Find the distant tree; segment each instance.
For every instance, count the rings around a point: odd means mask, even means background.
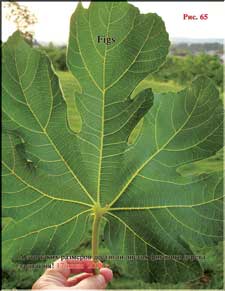
[[[28,42],[32,43],[34,34],[33,27],[37,22],[37,18],[36,17],[28,8],[28,7],[22,5],[15,1],[4,2],[4,7],[8,9],[8,14],[7,12],[6,18],[10,21],[11,21],[16,25],[16,29],[20,31],[21,31],[25,38]]]
[[[49,42],[49,43],[47,46],[41,45],[38,47],[43,51],[45,51],[51,60],[56,70],[67,71],[66,58],[66,47],[64,46],[55,46],[53,42]]]
[[[183,57],[179,56],[169,56],[159,72],[158,71],[151,76],[160,81],[166,81],[173,80],[181,85],[189,85],[190,80],[192,80],[198,75],[203,75],[207,76],[213,80],[220,89],[221,92],[223,92],[223,73],[224,67],[222,62],[219,56],[215,55],[201,54],[196,55],[188,55]]]

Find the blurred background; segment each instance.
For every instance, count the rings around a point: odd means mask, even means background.
[[[187,86],[198,74],[203,74],[214,80],[222,99],[223,93],[223,76],[224,66],[223,29],[222,25],[224,17],[224,2],[216,2],[194,2],[132,2],[142,13],[155,12],[161,16],[165,22],[167,30],[170,36],[171,44],[169,55],[166,61],[159,71],[148,76],[143,82],[143,86],[152,88],[154,92],[178,91]],[[78,2],[25,2],[21,1],[8,2],[1,2],[2,8],[2,44],[16,30],[22,31],[27,41],[36,48],[45,52],[51,60],[61,83],[64,95],[68,105],[68,117],[71,128],[75,130],[79,129],[80,123],[80,117],[74,105],[74,92],[76,88],[76,82],[72,75],[67,69],[66,58],[67,43],[69,34],[69,23],[70,17]],[[130,278],[120,267],[117,263],[112,261],[108,262],[113,270],[115,279],[108,287],[112,289],[223,289],[223,264],[222,259],[223,253],[222,242],[214,248],[206,247],[195,252],[206,256],[203,263],[204,275],[192,282],[180,283],[171,285],[155,283],[149,284]],[[18,270],[16,266],[12,264],[3,267],[3,289],[30,289],[35,280],[43,273],[43,269],[25,270]],[[90,255],[91,243],[91,228],[86,239],[78,249],[72,251],[70,255]],[[199,16],[203,14],[208,14],[208,20],[183,20],[183,13]],[[100,247],[100,255],[106,255],[110,253],[104,244],[102,235]],[[10,218],[4,218],[2,228],[10,222]],[[89,2],[84,2],[83,6],[88,8]]]

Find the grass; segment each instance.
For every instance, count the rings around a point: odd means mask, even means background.
[[[79,85],[78,84],[76,80],[70,72],[57,71],[57,74],[60,80],[62,88],[68,107],[67,106],[68,121],[70,126],[73,131],[78,132],[80,131],[81,127],[81,120],[80,115],[77,109],[75,101],[75,91],[80,91]]]
[[[155,80],[147,79],[142,82],[147,85],[147,86],[152,88],[154,93],[171,92],[177,92],[182,89],[182,86],[181,86],[173,81],[169,81],[164,83],[162,82],[157,81]]]

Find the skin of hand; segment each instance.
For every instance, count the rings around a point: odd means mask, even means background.
[[[96,264],[99,269],[99,274],[95,275],[93,273],[94,266],[96,266],[92,260],[80,260],[70,259],[64,260],[58,259],[60,260],[55,261],[52,268],[48,268],[44,273],[32,286],[32,290],[39,289],[53,289],[57,290],[72,289],[105,289],[109,281],[111,281],[113,277],[112,271],[108,268],[102,268],[103,264],[100,262]],[[74,274],[76,276],[70,276]]]

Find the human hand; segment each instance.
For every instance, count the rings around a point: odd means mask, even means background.
[[[60,259],[54,262],[53,268],[48,268],[40,278],[33,284],[32,289],[56,289],[60,290],[69,289],[105,289],[108,282],[112,280],[113,276],[112,271],[108,268],[102,268],[103,264],[99,261],[98,266],[100,268],[100,272],[97,276],[93,274],[93,260],[78,260],[72,259],[62,260]],[[80,274],[71,277],[69,276],[73,274]]]

